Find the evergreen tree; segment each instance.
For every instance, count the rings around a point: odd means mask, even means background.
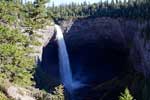
[[[130,93],[130,92],[128,88],[126,88],[123,94],[122,92],[120,97],[119,95],[119,100],[133,100],[133,97]]]
[[[143,19],[149,19],[150,17],[150,12],[149,14],[150,8],[150,1],[148,0],[134,0],[136,1],[130,0],[123,0],[125,1],[119,0],[113,0],[110,2],[107,0],[104,2],[102,0],[98,3],[91,4],[87,4],[86,2],[79,4],[78,5],[73,3],[68,5],[66,5],[55,7],[49,7],[48,13],[49,12],[50,12],[49,16],[53,16],[54,19],[65,19],[71,17],[97,17],[95,16],[102,17],[116,17],[114,18],[121,17],[126,18]]]

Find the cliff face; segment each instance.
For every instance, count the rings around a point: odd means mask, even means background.
[[[43,47],[45,47],[46,46],[53,35],[54,33],[54,27],[52,26],[46,26],[45,28],[37,30],[34,31],[36,35],[39,35],[41,37],[36,37],[36,38],[41,44],[41,45],[33,47],[35,51],[36,52],[32,55],[36,57],[41,61],[42,59]]]
[[[150,55],[149,48],[150,50],[150,44],[148,40],[146,43],[146,45],[144,45],[144,38],[141,37],[142,31],[145,26],[146,28],[146,22],[144,22],[141,24],[134,20],[117,19],[107,18],[96,18],[90,19],[92,18],[88,18],[86,19],[73,19],[65,21],[62,22],[61,25],[65,35],[65,39],[69,49],[80,49],[80,45],[81,47],[83,46],[94,45],[98,47],[102,47],[106,45],[106,44],[101,42],[104,40],[102,39],[110,41],[109,40],[113,42],[118,43],[125,48],[129,50],[129,58],[133,64],[135,70],[145,73],[149,76],[150,70],[147,66],[150,65],[149,63]]]
[[[145,23],[141,24],[134,20],[117,19],[107,18],[89,18],[85,19],[71,19],[66,21],[62,21],[61,26],[64,33],[64,37],[66,43],[72,70],[73,76],[74,79],[82,82],[82,83],[86,85],[73,93],[77,100],[81,100],[86,99],[83,97],[91,98],[95,98],[95,100],[100,97],[104,97],[103,100],[108,100],[108,98],[104,96],[104,91],[109,92],[111,91],[109,99],[112,96],[118,97],[121,90],[133,83],[132,92],[138,86],[135,81],[136,73],[141,73],[149,78],[150,70],[149,66],[150,54],[150,43],[148,42],[144,43],[144,39],[141,37],[142,31],[146,24]],[[43,48],[43,53],[41,65],[41,71],[43,70],[44,74],[42,75],[43,79],[40,78],[40,82],[41,83],[37,84],[43,88],[43,84],[47,84],[48,88],[52,87],[56,85],[60,84],[59,74],[57,44],[54,35],[48,45]],[[46,75],[47,79],[44,78]]]
[[[104,100],[107,100],[111,98],[117,98],[121,90],[128,86],[135,95],[135,98],[139,90],[136,90],[139,84],[137,86],[138,78],[136,83],[134,80],[138,77],[132,73],[141,73],[149,78],[150,70],[149,65],[150,55],[149,48],[150,44],[147,42],[144,46],[144,40],[141,36],[143,28],[146,27],[146,21],[141,24],[134,20],[117,19],[107,18],[88,18],[86,19],[76,19],[65,21],[61,23],[62,28],[64,31],[64,35],[68,50],[72,70],[74,79],[80,81],[85,84],[91,85],[86,87],[86,86],[81,89],[77,90],[74,94],[77,100],[88,98],[94,99],[93,98],[97,99],[103,97]],[[93,91],[93,87],[99,87]],[[110,92],[107,96],[103,96],[108,92]],[[114,83],[118,81],[118,84]],[[135,84],[132,87],[131,84]],[[108,99],[108,95],[112,95],[109,97]],[[99,88],[100,83],[101,85]]]

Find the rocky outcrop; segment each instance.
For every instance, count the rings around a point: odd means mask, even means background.
[[[39,35],[41,37],[36,37],[36,39],[42,44],[39,46],[35,46],[33,47],[35,52],[33,56],[37,57],[37,59],[38,57],[41,62],[42,58],[43,48],[44,47],[46,46],[53,35],[54,33],[54,27],[52,26],[46,26],[45,28],[36,30],[34,31],[36,35]]]
[[[20,88],[12,86],[8,88],[6,93],[7,93],[9,97],[14,99],[17,100],[36,100],[36,99],[28,95],[30,94],[28,93],[32,94],[29,92],[32,92],[23,88]]]
[[[1,80],[0,85],[0,90],[3,94],[4,96],[5,94],[5,98],[9,98],[7,100],[53,100],[53,99],[56,100],[64,100],[64,93],[63,89],[64,90],[62,85],[57,86],[53,92],[53,94],[48,93],[44,91],[37,89],[39,88],[31,87],[23,87],[12,84],[9,81],[5,80]],[[2,100],[6,100],[6,99],[1,98]]]
[[[16,100],[37,100],[32,96],[32,92],[34,91],[31,91],[22,87],[12,85],[9,81],[5,80],[1,80],[0,85],[1,92],[2,90],[7,96],[8,97],[11,99]]]

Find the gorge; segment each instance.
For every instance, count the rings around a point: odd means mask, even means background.
[[[150,100],[150,21],[150,0],[100,0],[99,2],[91,4],[87,2],[79,3],[75,3],[77,0],[72,3],[68,3],[64,1],[62,5],[55,5],[52,0],[1,0],[0,5],[0,100]],[[48,4],[52,3],[52,5]]]
[[[137,22],[129,20],[125,21],[121,19],[103,18],[91,18],[87,19],[73,19],[61,22],[60,25],[61,29],[57,26],[57,32],[62,32],[64,36],[64,40],[61,34],[54,34],[50,41],[43,49],[43,53],[41,65],[41,68],[46,74],[43,76],[48,78],[41,80],[39,85],[43,89],[46,83],[48,88],[56,86],[61,83],[63,83],[67,91],[72,91],[72,88],[75,87],[74,92],[71,92],[75,100],[91,100],[93,99],[98,100],[98,98],[103,98],[103,100],[108,100],[108,96],[113,100],[117,99],[117,97],[124,88],[129,87],[131,91],[134,91],[138,85],[135,81],[139,81],[141,74],[139,73],[143,73],[148,76],[149,70],[146,66],[141,67],[148,58],[142,56],[146,54],[149,55],[147,49],[143,49],[143,44],[142,39],[139,34],[140,34],[140,28]],[[65,39],[66,46],[66,50],[64,52],[64,42]],[[104,93],[108,93],[107,97]],[[135,85],[130,86],[131,83]],[[66,68],[64,73],[64,69],[61,68]],[[68,58],[66,53],[68,52]],[[64,60],[65,64],[62,64]],[[69,66],[69,62],[70,60],[70,68]],[[75,85],[71,84],[75,83]]]

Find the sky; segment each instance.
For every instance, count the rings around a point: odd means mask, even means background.
[[[72,2],[78,3],[82,3],[82,2],[86,1],[90,3],[93,3],[101,1],[99,0],[51,0],[51,5],[53,1],[55,5],[66,4],[68,4]]]
[[[55,6],[56,5],[68,4],[72,2],[78,3],[81,3],[85,1],[91,3],[95,3],[101,1],[99,0],[51,0],[49,5],[52,5],[54,1]],[[23,0],[26,1],[35,1],[33,0]],[[106,0],[102,0],[104,1]]]

